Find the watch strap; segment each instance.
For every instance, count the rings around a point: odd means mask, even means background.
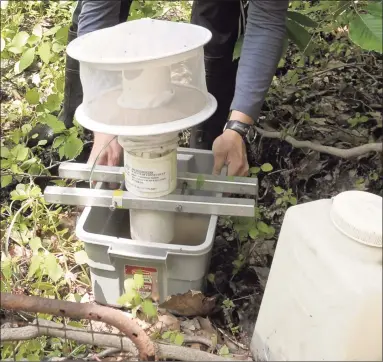
[[[224,130],[225,130],[229,129],[235,131],[240,134],[243,138],[246,138],[247,135],[251,126],[245,123],[239,121],[231,120],[229,122],[228,120],[224,128]]]

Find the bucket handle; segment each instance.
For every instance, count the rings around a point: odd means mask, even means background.
[[[154,255],[146,254],[144,255],[140,253],[136,253],[128,252],[125,250],[118,249],[114,249],[111,245],[108,250],[108,254],[112,256],[119,257],[126,257],[143,260],[153,260],[163,262],[165,262],[167,258],[167,252],[165,252],[165,255]]]

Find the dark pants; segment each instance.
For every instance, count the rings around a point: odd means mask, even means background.
[[[192,10],[191,23],[205,27],[212,32],[212,39],[205,47],[205,59],[206,79],[208,91],[217,99],[218,105],[217,111],[211,118],[191,130],[190,147],[195,148],[211,150],[214,139],[221,134],[229,113],[230,107],[234,94],[236,73],[238,62],[233,60],[233,53],[239,32],[243,33],[243,26],[239,26],[245,21],[241,15],[241,0],[194,0]],[[77,81],[72,82],[74,86],[70,86],[71,80],[66,78],[68,92],[65,93],[65,103],[71,103],[77,107],[83,99],[74,88],[78,89]],[[120,10],[119,19],[116,19],[116,24],[127,20],[130,6],[132,0],[120,0]],[[80,0],[74,14],[71,30],[70,39],[76,37],[79,16],[81,12],[82,3]],[[78,73],[78,64],[72,59],[68,60]],[[71,93],[76,95],[76,99],[70,98]],[[68,121],[64,118],[64,122],[72,122],[72,118]],[[67,105],[69,109],[74,108]]]

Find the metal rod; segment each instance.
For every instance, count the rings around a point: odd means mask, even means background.
[[[177,176],[177,188],[185,188],[194,189],[219,193],[225,193],[249,195],[257,196],[258,192],[258,182],[256,178],[242,177],[230,177],[222,175],[211,175],[183,172],[179,172]],[[86,180],[92,179],[92,181],[118,183],[124,182],[124,171],[123,167],[100,166],[95,166],[92,173],[92,166],[87,164],[67,162],[63,162],[59,168],[59,173],[60,177],[71,179]]]
[[[153,210],[157,211],[178,212],[199,214],[231,216],[254,217],[255,200],[237,198],[197,196],[170,195],[160,198],[141,198],[126,191],[121,191],[117,197],[116,192],[112,190],[92,189],[51,186],[50,186],[45,189],[44,196],[45,200],[50,203],[87,206],[110,207],[115,208],[117,205],[112,203],[117,201],[120,208],[127,209]]]

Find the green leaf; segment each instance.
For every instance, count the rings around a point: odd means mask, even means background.
[[[382,17],[376,17],[370,14],[360,14],[358,13],[349,25],[349,36],[352,41],[363,49],[370,51],[374,51],[382,53],[383,49],[382,42],[383,42],[382,31]]]
[[[1,53],[3,51],[6,45],[6,44],[5,40],[1,37],[1,49],[0,47]]]
[[[183,346],[182,345],[184,341],[184,335],[181,333],[177,333],[175,337],[174,344],[179,346]]]
[[[12,263],[10,257],[4,257],[3,255],[1,262],[1,270],[5,278],[8,279],[12,276]]]
[[[207,280],[211,283],[214,284],[215,280],[215,275],[211,273],[210,272],[207,276]]]
[[[74,135],[69,137],[64,147],[65,155],[68,159],[72,159],[78,156],[81,152],[83,148],[83,142],[78,138]]]
[[[291,19],[301,25],[309,27],[316,27],[319,25],[318,24],[307,16],[298,12],[294,11],[289,11],[287,12],[287,16],[290,20]]]
[[[32,34],[40,38],[42,37],[43,33],[43,29],[41,25],[42,24],[36,24],[33,29],[32,32]]]
[[[156,308],[151,300],[144,300],[142,303],[142,310],[145,315],[149,317],[153,317],[157,315],[157,311]]]
[[[379,2],[373,1],[369,1],[367,8],[368,13],[369,13],[375,17],[382,19],[382,10],[383,12],[382,5],[382,1],[377,1]]]
[[[275,186],[274,189],[275,192],[279,195],[283,193],[284,191],[284,189],[283,188],[279,186]]]
[[[8,158],[10,154],[10,153],[8,148],[4,146],[1,146],[0,149],[0,156],[3,158]]]
[[[296,44],[300,51],[307,55],[312,51],[313,45],[312,41],[311,40],[311,36],[305,28],[296,22],[290,19],[287,19],[286,22],[287,34],[290,39]]]
[[[65,139],[65,135],[62,135],[58,136],[58,137],[54,139],[52,146],[53,148],[57,148],[64,143]]]
[[[144,285],[144,278],[142,274],[137,274],[139,273],[135,274],[134,273],[134,278],[135,288],[138,289],[142,288]]]
[[[66,27],[63,27],[56,32],[55,37],[56,40],[63,45],[67,44],[68,34],[69,27],[68,26],[64,26]]]
[[[88,262],[88,256],[84,249],[80,251],[74,253],[74,257],[76,264],[80,265],[87,264]]]
[[[41,45],[38,50],[38,54],[44,63],[48,64],[50,60],[52,55],[51,52],[50,44],[46,42],[42,44]]]
[[[164,332],[161,336],[161,338],[165,340],[169,338],[172,333],[171,331],[168,331]]]
[[[65,46],[61,44],[57,43],[53,43],[52,47],[52,51],[55,53],[58,53],[61,52],[64,48],[65,50]]]
[[[134,279],[130,278],[129,278],[124,281],[124,288],[126,293],[128,293],[132,291],[135,291],[135,283]]]
[[[57,259],[56,258],[53,254],[49,253],[46,257],[44,263],[48,276],[54,281],[52,282],[57,282],[63,275],[64,274],[62,269],[60,265],[57,263]]]
[[[35,237],[30,240],[29,245],[33,252],[37,252],[42,246],[41,239],[39,237]]]
[[[28,278],[32,278],[40,267],[43,261],[43,258],[39,255],[34,255],[31,257],[31,261],[28,272]]]
[[[257,228],[254,228],[250,229],[248,233],[251,239],[255,240],[259,235],[259,232]]]
[[[196,185],[196,189],[198,190],[202,189],[203,185],[205,181],[205,179],[203,175],[199,175],[197,176]]]
[[[35,48],[31,48],[25,51],[20,59],[19,68],[19,73],[25,70],[26,69],[33,63],[35,55]]]
[[[20,144],[18,144],[13,148],[11,152],[18,162],[19,161],[24,161],[27,157],[30,149]]]
[[[251,174],[256,174],[260,172],[260,168],[258,167],[251,167],[249,170]]]
[[[66,128],[63,122],[58,120],[55,116],[51,114],[47,114],[42,120],[42,122],[48,125],[52,129],[54,133],[59,133],[65,130]]]
[[[244,37],[242,34],[237,41],[234,48],[233,55],[233,60],[235,60],[239,58],[241,54],[242,47],[243,45]]]
[[[28,103],[32,105],[38,104],[40,98],[38,90],[35,88],[34,88],[27,91],[25,97]]]
[[[27,42],[29,37],[29,35],[27,32],[23,31],[19,32],[19,34],[18,32],[12,40],[8,49],[11,52],[15,54],[19,54],[22,53],[23,48]]]
[[[277,198],[276,201],[276,205],[279,206],[282,204],[283,200],[282,198]]]
[[[117,299],[116,303],[120,305],[125,306],[126,304],[130,304],[131,300],[131,299],[128,293],[126,293],[122,295]]]
[[[273,170],[273,166],[269,163],[266,163],[261,166],[261,170],[264,172],[269,172]]]
[[[219,349],[218,354],[221,356],[227,356],[231,353],[230,352],[227,346],[225,345],[224,345]]]
[[[10,183],[11,185],[12,179],[12,175],[3,175],[5,176],[1,176],[1,188],[3,188],[9,185]]]
[[[296,205],[297,203],[297,198],[295,197],[290,197],[289,201],[291,205]]]
[[[61,103],[60,98],[58,94],[52,94],[48,96],[47,99],[46,103],[44,104],[47,109],[51,112],[52,112],[59,109]]]
[[[257,229],[261,232],[267,234],[268,234],[269,230],[269,226],[265,223],[261,221],[257,223]]]

